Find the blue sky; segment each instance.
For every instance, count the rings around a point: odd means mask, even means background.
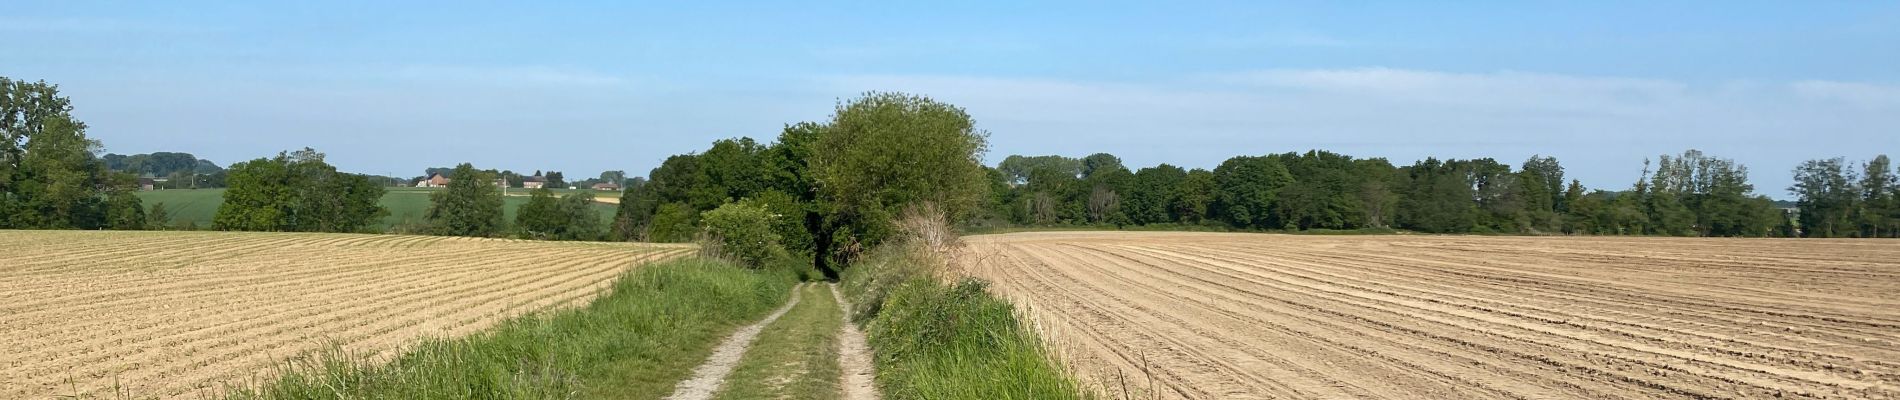
[[[1514,164],[1534,154],[1554,155],[1587,186],[1621,189],[1637,178],[1644,159],[1693,148],[1748,164],[1759,192],[1783,198],[1792,166],[1809,158],[1900,153],[1900,3],[1892,2],[1329,2],[899,2],[645,4],[632,2],[156,2],[12,1],[0,15],[0,76],[57,82],[110,152],[186,151],[225,164],[310,145],[347,171],[408,176],[458,162],[522,171],[561,170],[574,177],[619,168],[641,176],[668,155],[700,150],[717,138],[748,136],[769,140],[785,123],[825,119],[837,100],[870,90],[908,90],[966,107],[992,136],[992,163],[1009,154],[1118,154],[1134,167],[1161,163],[1210,168],[1229,156],[1323,149],[1406,164],[1423,157],[1492,157]]]

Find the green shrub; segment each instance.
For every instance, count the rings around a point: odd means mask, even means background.
[[[813,236],[805,225],[805,215],[811,211],[811,203],[803,202],[789,194],[774,189],[758,193],[741,200],[742,204],[755,205],[763,208],[774,216],[772,222],[773,232],[779,236],[779,243],[788,251],[808,258],[815,245]]]
[[[775,215],[762,206],[745,203],[727,203],[702,215],[703,232],[706,238],[701,248],[715,255],[732,259],[754,268],[760,268],[779,260],[789,258],[786,251],[780,244],[780,237],[774,230]]]
[[[514,227],[521,238],[548,240],[598,240],[602,238],[603,228],[599,216],[591,207],[593,194],[589,193],[575,193],[562,197],[556,197],[550,189],[540,188],[532,191],[529,200],[517,209]]]
[[[159,202],[152,205],[146,213],[147,222],[146,227],[153,230],[163,230],[171,228],[174,224],[170,211],[164,202]]]
[[[658,206],[644,236],[646,241],[660,243],[670,243],[685,242],[692,239],[693,228],[699,216],[697,211],[689,205],[682,203],[668,203]]]

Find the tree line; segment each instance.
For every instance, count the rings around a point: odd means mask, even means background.
[[[1373,230],[1396,229],[1435,233],[1472,233],[1764,237],[1895,237],[1900,225],[1894,170],[1884,155],[1853,169],[1844,159],[1814,160],[1796,167],[1797,184],[1789,192],[1800,199],[1791,211],[1755,191],[1744,165],[1694,150],[1658,157],[1629,188],[1617,190],[1588,189],[1578,180],[1565,181],[1563,166],[1553,157],[1535,156],[1514,167],[1489,159],[1427,159],[1399,167],[1379,158],[1359,158],[1315,149],[1307,152],[1232,157],[1210,171],[1163,164],[1131,171],[1114,155],[1100,153],[1078,158],[1058,156],[1009,156],[989,172],[992,193],[978,226],[1058,226],[1062,225],[1165,226],[1251,230]]]
[[[214,162],[198,158],[191,153],[173,152],[153,152],[155,153],[126,155],[110,153],[101,157],[108,170],[127,173],[146,178],[154,178],[153,187],[160,189],[185,189],[220,188],[225,186],[225,170]]]

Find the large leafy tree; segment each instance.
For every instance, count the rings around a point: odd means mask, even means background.
[[[1517,179],[1519,184],[1517,188],[1524,205],[1523,216],[1527,229],[1539,232],[1558,232],[1564,229],[1562,221],[1567,199],[1563,167],[1554,157],[1544,156],[1533,156],[1522,163]]]
[[[1520,180],[1535,183],[1542,183],[1541,190],[1532,190],[1531,193],[1540,191],[1548,196],[1547,203],[1543,200],[1532,200],[1548,205],[1549,211],[1560,212],[1564,210],[1567,198],[1566,191],[1565,170],[1555,157],[1535,155],[1525,161],[1520,168],[1520,173],[1527,175],[1535,175],[1535,178],[1526,177]]]
[[[102,198],[102,190],[111,187],[102,163],[92,156],[99,144],[83,134],[84,125],[62,115],[55,115],[42,120],[22,150],[17,167],[13,168],[10,190],[6,195],[10,198],[11,226],[26,228],[61,229],[95,229],[106,227],[105,205]]]
[[[1395,191],[1401,177],[1395,167],[1384,158],[1354,159],[1354,175],[1357,179],[1357,195],[1364,220],[1360,226],[1372,228],[1387,228],[1392,225],[1399,198]]]
[[[264,231],[283,231],[289,224],[284,222],[294,213],[295,201],[294,185],[303,183],[294,181],[289,171],[286,155],[281,154],[275,159],[259,159],[231,164],[227,171],[226,183],[229,187],[223,194],[223,199],[213,219],[213,228],[223,230]]]
[[[446,189],[432,194],[432,204],[427,215],[435,233],[443,235],[487,237],[499,235],[506,228],[503,216],[503,200],[499,189],[495,184],[497,178],[495,174],[477,170],[470,164],[464,163],[457,166],[449,175],[451,180]]]
[[[524,235],[535,239],[555,239],[568,221],[560,213],[560,202],[558,197],[554,196],[551,190],[543,188],[531,190],[528,201],[517,209],[514,227]]]
[[[378,203],[386,190],[375,178],[364,175],[343,173],[326,163],[323,154],[308,148],[293,152],[280,152],[276,157],[259,159],[233,164],[226,172],[227,190],[213,221],[214,228],[225,230],[310,232],[365,232],[389,212]]]
[[[60,120],[61,129],[82,133],[86,127],[83,123],[72,119],[70,113],[73,108],[69,99],[59,95],[57,86],[42,81],[30,82],[0,77],[0,192],[10,192],[13,175],[24,157],[26,143],[45,129],[52,120]]]
[[[1650,222],[1647,233],[1654,235],[1683,236],[1689,235],[1694,229],[1695,216],[1693,210],[1683,202],[1684,194],[1677,185],[1670,184],[1666,177],[1666,167],[1652,176],[1649,189],[1645,194],[1643,206]],[[1669,165],[1666,159],[1658,165]]]
[[[1853,211],[1857,202],[1857,189],[1854,184],[1855,179],[1844,158],[1820,159],[1801,163],[1794,171],[1795,183],[1789,190],[1798,198],[1797,203],[1800,210],[1799,223],[1804,237],[1844,237],[1853,231]]]
[[[1002,161],[997,168],[1010,178],[1011,183],[1024,183],[1031,180],[1031,175],[1037,171],[1053,171],[1057,173],[1066,173],[1071,176],[1083,176],[1084,168],[1082,160],[1057,155],[1035,156],[1029,156],[1011,155]]]
[[[107,214],[128,212],[137,207],[136,200],[119,196],[115,202],[106,200],[112,193],[129,190],[130,180],[115,178],[95,155],[100,143],[85,136],[86,124],[71,117],[72,106],[69,99],[59,95],[57,86],[43,82],[29,82],[0,77],[0,228],[83,229],[113,228]],[[115,227],[132,228],[129,224],[119,224]]]
[[[1469,231],[1473,226],[1476,205],[1473,201],[1476,195],[1465,170],[1456,162],[1447,162],[1432,158],[1428,158],[1404,169],[1408,181],[1399,207],[1398,220],[1401,227],[1426,232],[1445,233]]]
[[[1888,157],[1883,154],[1864,164],[1860,184],[1862,208],[1858,220],[1864,237],[1900,237],[1900,178],[1896,177],[1895,170]]]
[[[1096,176],[1100,173],[1115,170],[1127,170],[1120,158],[1111,154],[1105,153],[1095,153],[1081,158],[1081,176],[1087,178]]]
[[[1084,159],[1085,165],[1083,184],[1087,191],[1085,201],[1085,210],[1088,221],[1094,223],[1107,223],[1119,225],[1130,223],[1122,208],[1123,198],[1130,191],[1129,187],[1134,179],[1133,173],[1123,166],[1118,158],[1105,153],[1098,153]]]
[[[1478,211],[1472,229],[1480,231],[1515,233],[1526,232],[1529,221],[1525,216],[1526,205],[1523,185],[1518,179],[1520,175],[1512,172],[1510,166],[1489,158],[1470,160],[1455,160],[1450,163],[1454,170],[1462,171],[1473,192]]]
[[[1083,222],[1086,208],[1083,204],[1089,192],[1089,184],[1079,177],[1079,169],[1071,169],[1071,164],[1054,159],[1042,158],[1043,162],[1031,164],[1025,172],[1027,177],[1021,187],[1022,194],[1021,199],[1025,222],[1040,224],[1049,224],[1066,221],[1071,222]]]
[[[832,251],[826,238],[847,229],[864,245],[874,245],[891,234],[893,218],[904,208],[923,203],[934,203],[955,223],[972,216],[986,197],[987,175],[980,158],[988,150],[987,133],[976,128],[974,121],[963,109],[922,96],[874,92],[838,105],[832,118],[812,145],[810,169],[818,194],[820,210],[828,217],[818,233],[817,255],[822,259]],[[818,265],[829,277],[836,274],[826,263]]]
[[[379,204],[386,190],[378,179],[367,175],[343,173],[325,162],[322,154],[308,149],[293,154],[304,162],[293,163],[290,169],[292,173],[300,177],[307,184],[296,188],[300,202],[297,230],[302,231],[333,232],[359,232],[368,230],[389,212]]]
[[[603,171],[599,176],[598,180],[604,183],[610,183],[618,185],[624,185],[627,179],[626,172],[622,170],[609,170],[607,171]]]
[[[650,236],[653,219],[663,204],[678,203],[692,210],[710,210],[727,200],[731,190],[723,186],[715,185],[700,162],[700,156],[691,154],[670,156],[649,173],[649,179],[642,183],[624,188],[614,221],[613,236],[616,240],[653,240]]]
[[[662,204],[654,211],[652,219],[644,234],[646,240],[654,242],[683,242],[691,240],[695,231],[694,226],[698,223],[699,212],[687,204],[674,202]]]
[[[1228,159],[1213,171],[1216,182],[1216,203],[1221,217],[1227,222],[1238,228],[1280,228],[1270,212],[1282,189],[1293,183],[1294,178],[1278,160],[1270,157],[1241,156]]]
[[[1155,167],[1143,168],[1135,173],[1129,194],[1124,198],[1122,208],[1125,214],[1135,223],[1144,224],[1174,222],[1176,219],[1170,207],[1177,199],[1177,189],[1187,177],[1187,170],[1168,164],[1161,164]]]
[[[766,189],[773,177],[771,167],[766,162],[766,147],[747,137],[715,141],[711,148],[697,158],[698,165],[707,180],[703,187],[712,191],[694,206],[710,208],[758,193]]]
[[[651,186],[647,180],[629,180],[629,184],[623,188],[616,209],[616,213],[610,231],[611,239],[618,241],[640,240],[658,205],[657,198],[651,190]]]
[[[1581,182],[1573,179],[1564,191],[1562,203],[1566,205],[1562,215],[1563,227],[1563,232],[1567,234],[1591,234],[1598,233],[1597,215],[1603,207],[1601,199],[1597,196],[1589,196]]]
[[[1178,221],[1185,223],[1199,224],[1212,217],[1210,210],[1217,199],[1219,194],[1218,182],[1212,172],[1202,169],[1193,169],[1188,172],[1181,182],[1175,189],[1170,207]]]
[[[108,191],[105,202],[104,227],[115,230],[140,230],[147,229],[148,217],[142,204],[142,200],[131,190],[123,189],[117,189]],[[159,229],[163,226],[151,226],[150,229]]]
[[[1368,220],[1365,215],[1370,201],[1380,201],[1375,197],[1369,199],[1363,191],[1368,189],[1363,183],[1369,181],[1383,184],[1383,177],[1378,176],[1379,171],[1365,169],[1349,156],[1316,150],[1303,153],[1288,153],[1268,156],[1284,164],[1294,179],[1282,192],[1274,208],[1275,219],[1282,227],[1292,229],[1347,229],[1363,227]],[[1362,171],[1373,175],[1361,175]]]

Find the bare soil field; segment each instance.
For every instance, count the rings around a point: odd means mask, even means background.
[[[0,398],[47,398],[64,395],[112,397],[114,391],[162,398],[199,397],[230,383],[266,378],[277,362],[334,344],[361,356],[387,355],[420,337],[464,335],[523,312],[581,304],[597,295],[625,270],[641,262],[688,254],[687,246],[610,243],[544,242],[422,236],[281,233],[0,231],[0,338]]]
[[[1538,237],[1389,236],[1307,236],[1255,234],[1062,232],[972,236],[958,260],[963,272],[991,280],[995,291],[1017,302],[1081,375],[1119,398],[1124,391],[1167,398],[1446,398],[1900,398],[1900,241]]]

